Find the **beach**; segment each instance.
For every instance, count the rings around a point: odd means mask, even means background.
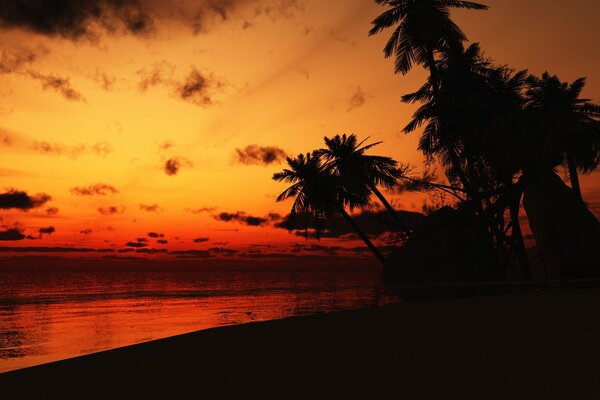
[[[0,374],[0,387],[4,398],[74,399],[149,398],[358,398],[453,399],[545,399],[594,398],[600,394],[600,381],[597,377],[598,357],[600,353],[600,290],[595,289],[545,291],[455,299],[425,301],[261,322],[205,330]]]

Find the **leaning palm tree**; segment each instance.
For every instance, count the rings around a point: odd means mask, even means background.
[[[318,150],[319,154],[324,158],[327,166],[339,177],[347,192],[366,191],[375,194],[398,225],[406,233],[410,233],[409,229],[376,186],[380,186],[389,189],[396,187],[402,174],[396,161],[389,157],[369,155],[365,154],[366,151],[383,142],[377,142],[363,145],[368,138],[359,143],[355,134],[348,135],[337,135],[332,138],[324,137],[326,148]]]
[[[585,85],[585,78],[579,78],[572,83],[562,82],[556,75],[552,76],[546,72],[539,78],[531,75],[528,80],[527,101],[527,109],[536,113],[540,116],[542,121],[543,139],[540,148],[547,156],[549,162],[561,163],[567,167],[572,188],[578,199],[583,202],[579,181],[578,172],[590,173],[600,165],[600,106],[592,104],[590,100],[579,98]]]
[[[331,169],[324,166],[318,153],[299,154],[296,158],[287,157],[288,168],[273,175],[274,181],[290,183],[291,185],[277,197],[277,201],[283,201],[289,198],[295,198],[291,211],[291,216],[298,216],[303,215],[307,220],[312,218],[315,222],[315,228],[318,236],[323,227],[322,222],[328,214],[337,213],[341,215],[356,232],[381,263],[385,263],[385,259],[363,230],[357,224],[345,208],[347,205],[350,209],[367,207],[369,200],[369,193],[364,190],[358,190],[354,192],[350,192],[341,184],[338,176],[332,174]]]

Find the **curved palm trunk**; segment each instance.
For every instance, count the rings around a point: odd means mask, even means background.
[[[514,196],[509,207],[511,219],[512,240],[514,244],[522,274],[523,274],[522,279],[528,281],[532,279],[532,273],[525,247],[519,219],[519,211],[521,199],[523,191],[519,190]]]
[[[360,227],[356,223],[350,215],[346,211],[343,206],[338,206],[338,210],[346,221],[347,221],[360,237],[364,241],[367,246],[374,254],[379,261],[383,264],[385,263],[385,259],[383,256]]]
[[[398,224],[403,232],[407,233],[411,231],[402,220],[390,204],[376,187],[375,185],[369,183],[369,187],[378,198],[390,214]]]
[[[570,153],[567,153],[567,161],[572,190],[579,201],[583,203],[583,197],[582,199],[581,189],[578,176],[576,164],[575,163],[573,157]]]

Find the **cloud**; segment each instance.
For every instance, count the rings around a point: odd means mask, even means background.
[[[11,228],[6,230],[0,231],[0,241],[16,241],[25,239],[26,237],[19,228]]]
[[[125,245],[125,246],[135,248],[139,248],[146,247],[149,245],[146,243],[141,242],[135,241],[137,242],[127,242]]]
[[[106,156],[112,152],[112,146],[106,141],[99,142],[92,145],[77,144],[73,146],[69,146],[53,142],[45,141],[36,141],[30,146],[31,150],[44,154],[60,155],[65,154],[75,159],[84,153],[92,153],[102,158],[106,158]]]
[[[225,256],[230,256],[234,255],[238,253],[238,250],[224,248],[222,247],[212,247],[214,248],[210,248],[207,250],[211,253],[217,254],[221,254]]]
[[[163,238],[165,235],[162,233],[153,232],[149,232],[147,235],[152,238]]]
[[[223,212],[216,215],[214,217],[216,220],[224,222],[236,222],[250,226],[262,226],[266,224],[269,220],[268,218],[258,217],[248,215],[243,212],[239,212],[233,213]]]
[[[49,53],[48,49],[40,45],[35,48],[31,48],[22,46],[15,47],[9,50],[3,49],[0,55],[0,74],[4,74],[21,73],[25,69],[36,61]]]
[[[194,214],[207,213],[214,213],[212,212],[216,211],[216,207],[202,207],[195,209],[185,208],[184,211]]]
[[[207,250],[181,250],[177,251],[173,251],[169,253],[179,257],[194,258],[210,258],[211,256],[210,252]]]
[[[208,106],[214,103],[212,98],[214,89],[220,88],[224,85],[218,81],[211,75],[202,74],[198,70],[194,68],[183,81],[178,84],[177,89],[178,98],[200,106]]]
[[[186,167],[193,167],[192,162],[182,157],[175,157],[177,158],[172,158],[166,161],[164,165],[164,169],[165,173],[169,176],[173,176],[177,174],[181,168]]]
[[[201,243],[209,241],[209,238],[205,237],[201,237],[193,239],[193,242],[196,243]]]
[[[84,96],[79,92],[71,87],[70,78],[66,78],[52,75],[43,74],[29,69],[28,75],[35,80],[39,81],[42,85],[42,90],[53,90],[61,94],[65,99],[73,101],[85,101]]]
[[[139,207],[140,210],[147,212],[151,212],[156,213],[162,210],[163,210],[160,206],[156,204],[148,205],[140,204]]]
[[[87,248],[65,247],[50,247],[42,246],[36,247],[32,246],[22,247],[15,247],[5,246],[0,248],[0,252],[12,252],[29,253],[33,252],[48,253],[82,253],[105,252],[114,252],[114,249],[101,249]]]
[[[397,232],[398,228],[395,222],[385,210],[376,210],[370,211],[368,210],[352,216],[354,220],[363,230],[367,234],[374,237],[390,232]],[[342,217],[337,214],[333,214],[328,216],[325,222],[322,237],[332,237],[336,238],[345,237],[354,237],[355,232],[352,228]],[[300,234],[304,235],[304,224],[307,223],[309,229],[314,229],[314,220],[299,214],[295,215],[288,214],[287,216],[274,224],[275,227],[296,231]],[[409,226],[417,226],[425,217],[423,214],[401,210],[397,210],[397,213],[404,222]]]
[[[362,91],[361,87],[357,87],[356,91],[353,94],[350,99],[349,99],[347,112],[349,112],[353,110],[354,109],[362,107],[366,102],[366,96],[364,92]]]
[[[98,183],[94,185],[73,187],[70,191],[73,195],[84,196],[105,196],[114,194],[119,193],[118,189],[111,185],[102,183]]]
[[[248,145],[244,149],[235,149],[235,160],[241,164],[250,165],[268,165],[281,163],[287,156],[285,151],[277,147],[271,146]]]
[[[164,239],[160,239],[156,241],[158,242],[156,243],[163,244],[168,244],[168,241]]]
[[[97,31],[101,30],[109,32],[125,32],[139,35],[150,31],[152,27],[152,20],[145,10],[145,5],[149,1],[137,0],[63,0],[58,2],[48,1],[12,0],[0,2],[0,27],[5,28],[17,28],[48,36],[56,36],[74,40],[84,37],[91,39],[97,38]]]
[[[143,68],[137,71],[139,78],[138,89],[143,92],[155,87],[164,87],[170,90],[173,96],[179,99],[202,107],[206,107],[215,104],[214,96],[226,85],[211,73],[201,72],[194,67],[183,77],[181,77],[175,66],[165,61],[153,64],[150,68]],[[170,146],[161,150],[168,150]]]
[[[108,206],[106,207],[100,207],[97,209],[100,214],[105,215],[109,215],[122,214],[125,210],[123,206],[119,207],[115,206]]]
[[[90,228],[82,230],[81,229],[80,234],[86,235],[89,235],[93,233],[92,229],[88,229]]]
[[[40,228],[38,231],[41,237],[42,234],[46,234],[50,235],[56,231],[56,230],[53,226],[49,226],[49,227]]]
[[[51,200],[51,196],[44,193],[40,193],[33,196],[28,195],[25,191],[9,190],[8,192],[0,194],[0,209],[17,209],[25,211],[39,207]]]
[[[50,207],[46,209],[46,214],[51,215],[57,215],[59,212],[60,211],[59,208],[55,207]]]

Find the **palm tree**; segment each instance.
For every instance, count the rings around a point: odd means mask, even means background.
[[[546,156],[546,162],[550,163],[549,168],[561,163],[567,166],[572,188],[578,199],[583,202],[579,181],[578,172],[589,173],[598,167],[600,163],[600,106],[591,103],[589,99],[581,99],[580,95],[585,85],[585,78],[579,78],[572,83],[562,82],[556,75],[552,76],[546,72],[539,78],[531,75],[528,80],[527,101],[527,109],[536,113],[540,116],[543,139],[540,148]]]
[[[429,69],[434,92],[438,89],[438,77],[435,56],[436,51],[455,47],[466,40],[466,36],[462,31],[449,17],[449,8],[460,8],[474,10],[488,10],[487,6],[476,2],[455,0],[375,0],[377,4],[389,6],[387,10],[373,20],[369,36],[374,35],[385,29],[398,25],[392,34],[384,48],[385,57],[395,56],[395,72],[404,74],[408,73],[414,64],[423,65]]]
[[[318,150],[319,154],[324,158],[327,167],[331,169],[340,179],[345,191],[351,193],[358,191],[366,191],[375,195],[405,233],[411,232],[376,186],[381,186],[388,189],[396,187],[401,174],[397,162],[389,157],[366,155],[367,150],[381,143],[379,142],[363,145],[368,138],[358,143],[356,135],[337,135],[332,138],[324,137],[326,148]]]
[[[293,184],[277,197],[277,201],[283,201],[289,198],[295,198],[291,211],[291,215],[304,215],[306,219],[311,218],[315,220],[315,226],[318,236],[322,227],[322,222],[328,213],[339,213],[350,225],[382,264],[385,263],[385,259],[366,234],[356,223],[344,207],[348,206],[351,210],[357,208],[364,208],[369,202],[369,192],[363,189],[350,192],[340,182],[339,177],[333,174],[330,168],[324,166],[318,153],[314,152],[305,155],[301,154],[294,158],[287,157],[288,168],[273,175],[275,181]]]

